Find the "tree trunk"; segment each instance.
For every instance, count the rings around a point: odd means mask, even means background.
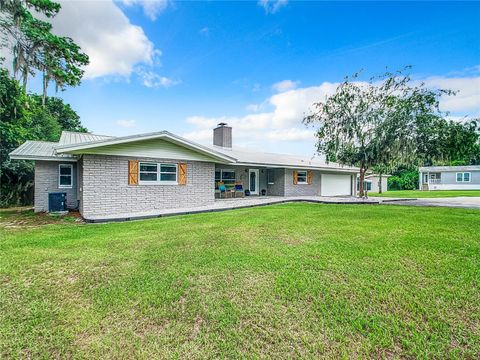
[[[379,184],[378,182],[379,190],[379,194],[382,194],[383,190],[382,185],[382,173],[380,173],[379,176]]]
[[[364,186],[365,172],[366,170],[362,165],[360,169],[359,187],[359,197],[364,197],[365,193],[364,190]]]
[[[48,83],[49,79],[45,72],[44,71],[43,82],[43,87],[42,102],[42,106],[45,107],[46,97],[47,93]]]

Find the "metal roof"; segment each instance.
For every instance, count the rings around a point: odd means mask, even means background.
[[[59,144],[54,142],[34,141],[27,141],[19,147],[12,151],[9,155],[12,159],[29,160],[61,160],[76,161],[76,159],[73,155],[67,154],[56,154],[55,147]]]
[[[11,159],[17,159],[64,160],[68,159],[75,161],[75,156],[66,152],[75,152],[80,154],[82,149],[93,148],[103,146],[157,138],[167,138],[171,141],[198,151],[210,154],[211,156],[216,157],[229,164],[255,166],[301,168],[309,168],[347,172],[358,172],[358,168],[354,167],[346,166],[331,162],[326,162],[317,156],[302,156],[286,154],[260,152],[237,148],[231,149],[214,146],[204,146],[165,131],[121,137],[116,137],[75,132],[63,131],[59,143],[50,142],[28,141],[17,149],[10,153]]]
[[[236,148],[229,149],[216,146],[210,146],[215,150],[223,153],[236,159],[236,163],[244,165],[252,165],[285,167],[300,168],[318,168],[328,170],[339,170],[344,171],[357,172],[359,168],[353,167],[345,166],[332,162],[326,162],[317,156],[313,156],[309,157],[289,154],[269,153]]]
[[[228,155],[227,155],[208,147],[204,146],[171,133],[167,131],[162,131],[158,132],[154,132],[145,134],[139,134],[122,137],[113,137],[101,140],[91,141],[77,144],[63,145],[56,146],[57,153],[73,152],[77,153],[81,153],[82,150],[112,145],[155,139],[164,139],[173,143],[175,143],[198,152],[206,154],[213,158],[219,159],[223,161],[236,161]]]
[[[98,135],[89,133],[85,133],[66,131],[62,131],[62,133],[58,145],[65,145],[76,144],[95,141],[101,140],[112,139],[112,136]]]
[[[438,166],[420,167],[419,170],[421,172],[445,172],[452,171],[450,172],[459,171],[480,171],[480,165],[468,165],[466,166]]]

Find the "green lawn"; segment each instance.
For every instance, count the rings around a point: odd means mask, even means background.
[[[361,205],[328,205],[295,203],[238,210],[132,222],[89,225],[54,218],[54,224],[43,225],[45,218],[5,211],[0,212],[0,358],[250,358],[324,357],[363,358],[479,358],[480,344],[480,211],[464,209]]]
[[[433,198],[456,197],[480,197],[480,190],[445,190],[431,191],[409,190],[391,190],[393,191],[388,191],[381,194],[377,193],[369,193],[368,195],[371,197],[388,197],[411,198]]]

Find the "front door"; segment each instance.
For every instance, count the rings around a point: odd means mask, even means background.
[[[258,195],[259,193],[259,189],[258,191],[259,185],[259,170],[257,169],[249,169],[249,186],[250,194],[253,195]]]

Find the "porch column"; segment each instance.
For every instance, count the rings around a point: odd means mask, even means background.
[[[421,172],[419,172],[419,190],[423,190],[423,185],[422,187],[423,181],[423,173]]]

